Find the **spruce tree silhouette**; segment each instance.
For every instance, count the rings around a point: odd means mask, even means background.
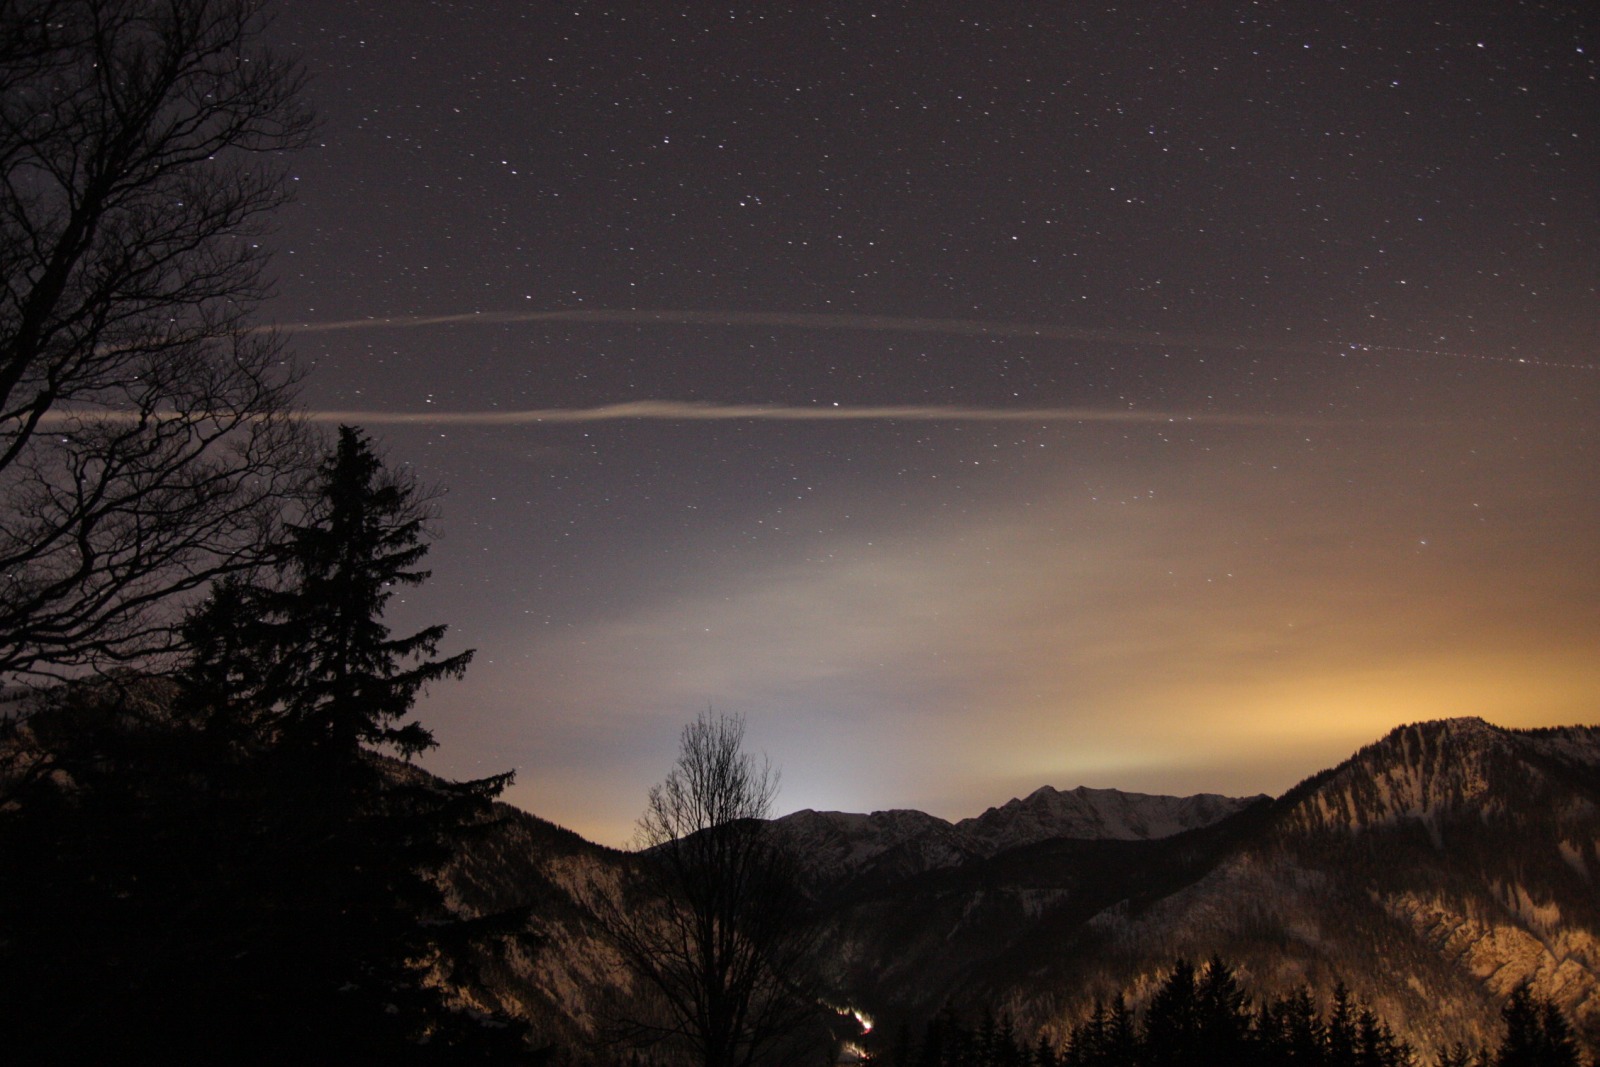
[[[471,653],[436,657],[443,626],[395,638],[381,620],[393,589],[422,582],[425,507],[410,484],[391,478],[361,433],[344,427],[319,473],[317,501],[282,550],[277,585],[219,582],[182,629],[192,655],[175,681],[141,676],[64,688],[12,740],[31,744],[49,773],[11,776],[10,807],[0,814],[0,841],[9,862],[0,874],[0,905],[31,920],[5,926],[0,947],[0,1004],[9,1051],[43,1063],[157,1059],[162,1062],[516,1062],[524,1058],[522,1029],[501,1018],[491,1027],[449,1009],[431,978],[449,975],[462,940],[482,928],[454,921],[431,874],[492,820],[492,801],[511,776],[445,783],[381,752],[411,755],[433,744],[430,733],[409,718],[414,699],[429,682],[461,674]]]
[[[1251,1022],[1251,1015],[1245,994],[1232,969],[1220,956],[1213,954],[1199,978],[1196,993],[1197,1041],[1191,1055],[1193,1065],[1215,1065],[1219,1067],[1233,1067],[1244,1059]]]
[[[1501,1013],[1506,1029],[1504,1037],[1494,1059],[1495,1067],[1579,1067],[1580,1057],[1570,1023],[1552,1002],[1535,997],[1525,984],[1513,991]]]
[[[1186,1067],[1193,1052],[1199,1029],[1199,1006],[1194,966],[1181,957],[1175,963],[1172,971],[1151,999],[1143,1021],[1145,1060],[1149,1067]]]
[[[435,745],[431,733],[408,716],[425,685],[464,673],[471,651],[437,659],[443,624],[396,638],[382,619],[396,588],[423,583],[425,505],[414,485],[389,474],[361,431],[341,426],[333,451],[319,469],[317,502],[306,521],[292,526],[281,562],[285,580],[274,588],[221,587],[188,630],[198,652],[188,677],[235,699],[243,688],[253,734],[254,826],[270,829],[262,851],[276,858],[268,871],[255,861],[267,912],[248,985],[258,1003],[292,999],[291,1026],[277,1028],[286,1059],[301,1049],[367,1055],[386,1044],[387,1055],[435,1062],[450,1047],[513,1046],[448,1010],[426,980],[430,966],[448,967],[450,922],[439,887],[429,876],[489,817],[491,800],[510,782],[510,773],[466,783],[445,783],[379,754],[385,748],[407,758]],[[240,710],[204,716],[211,733],[238,734]]]
[[[418,723],[405,721],[419,692],[431,682],[463,675],[473,652],[432,660],[447,627],[434,625],[406,637],[392,637],[381,616],[397,588],[422,584],[431,572],[414,569],[428,549],[422,535],[426,512],[415,487],[388,473],[360,430],[342,425],[334,452],[321,467],[319,503],[310,521],[291,527],[286,559],[291,580],[288,587],[266,595],[261,606],[275,618],[276,642],[281,650],[270,684],[282,689],[286,732],[305,745],[327,748],[336,759],[351,759],[363,745],[388,746],[407,757],[435,746],[432,734]]]

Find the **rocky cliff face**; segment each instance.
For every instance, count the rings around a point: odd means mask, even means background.
[[[476,1009],[502,1011],[531,1023],[538,1041],[584,1055],[603,1034],[608,1002],[628,992],[633,980],[615,952],[599,937],[591,905],[595,899],[626,894],[632,875],[628,855],[594,844],[545,820],[502,805],[499,823],[443,874],[449,903],[460,915],[507,927],[504,934],[484,937],[464,965],[438,979],[454,990],[461,1005]]]
[[[1260,852],[1341,877],[1344,894],[1369,906],[1373,927],[1384,921],[1418,963],[1404,983],[1414,992],[1416,1013],[1457,1019],[1462,1028],[1479,1028],[1512,989],[1524,984],[1561,1005],[1583,1026],[1592,1043],[1600,1034],[1600,894],[1593,879],[1600,870],[1600,729],[1580,728],[1518,732],[1494,727],[1473,718],[1402,727],[1335,770],[1288,794],[1274,840]],[[1442,1006],[1430,987],[1445,979],[1466,982],[1473,995]],[[1390,996],[1409,1001],[1397,987]]]
[[[1600,762],[1600,741],[1593,727],[1521,732],[1501,729],[1474,717],[1403,726],[1333,770],[1310,780],[1288,796],[1296,800],[1286,820],[1299,833],[1334,832],[1347,834],[1411,824],[1437,837],[1443,827],[1468,816],[1486,825],[1533,816],[1528,801],[1556,799],[1586,809],[1581,780]]]

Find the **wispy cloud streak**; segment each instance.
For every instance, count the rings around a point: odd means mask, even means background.
[[[458,426],[531,426],[636,421],[702,421],[834,422],[865,421],[998,423],[1100,423],[1163,425],[1300,426],[1337,426],[1337,420],[1301,416],[1072,407],[1056,408],[1019,408],[913,405],[801,405],[735,404],[666,400],[641,400],[577,408],[456,411],[444,410],[304,410],[291,417],[318,424]],[[105,408],[61,407],[46,413],[38,425],[53,430],[83,424],[211,418],[203,413],[147,412]],[[238,421],[237,415],[217,418],[217,422]]]
[[[550,311],[481,311],[435,315],[372,317],[335,321],[286,324],[274,328],[303,334],[382,328],[414,328],[450,325],[560,324],[617,325],[690,325],[867,331],[1100,343],[1126,346],[1328,355],[1387,353],[1411,357],[1454,359],[1586,371],[1600,370],[1596,363],[1327,340],[1278,338],[1267,340],[1242,336],[1077,327],[1052,324],[854,314],[622,309],[585,309]]]
[[[643,400],[580,408],[467,411],[403,411],[323,410],[303,413],[311,421],[325,423],[359,423],[365,425],[462,425],[485,426],[585,423],[633,420],[678,421],[776,421],[1055,422],[1165,424],[1197,424],[1259,426],[1323,421],[1279,416],[1222,413],[1088,408],[1006,408],[914,405],[812,406],[710,403],[666,400]]]
[[[590,309],[586,310],[477,312],[422,316],[373,317],[329,322],[286,324],[279,328],[299,333],[331,332],[377,328],[406,328],[466,324],[494,325],[499,324],[557,323],[605,325],[693,325],[899,332],[961,336],[1033,338],[1048,340],[1096,341],[1120,344],[1231,348],[1253,347],[1235,338],[973,320],[850,314],[618,309]]]

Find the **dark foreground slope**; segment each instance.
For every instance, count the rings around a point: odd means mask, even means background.
[[[473,957],[453,974],[441,975],[463,1005],[485,1011],[501,1011],[530,1022],[536,1045],[552,1046],[581,1060],[602,1047],[611,1003],[628,991],[632,981],[615,953],[599,938],[591,905],[595,899],[630,892],[632,862],[627,854],[598,845],[538,817],[502,805],[500,823],[443,873],[448,899],[460,914],[507,926],[508,936],[483,939]]]

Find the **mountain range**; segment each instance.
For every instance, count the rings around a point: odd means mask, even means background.
[[[1197,961],[1220,952],[1258,997],[1308,986],[1322,996],[1341,980],[1425,1054],[1455,1041],[1493,1045],[1505,997],[1524,983],[1565,1010],[1593,1051],[1600,1040],[1600,727],[1506,730],[1472,718],[1406,725],[1276,798],[1164,797],[1102,789],[1040,790],[957,823],[905,810],[859,814],[801,811],[771,824],[798,856],[822,927],[817,967],[834,1003],[851,1004],[885,1023],[917,1023],[949,1004],[1010,1014],[1019,1032],[1060,1040],[1096,999],[1129,990],[1136,1009],[1180,956]],[[454,903],[467,916],[522,909],[527,937],[504,943],[449,979],[465,1003],[510,1010],[552,1043],[581,1049],[604,1030],[605,1004],[629,990],[628,972],[595,934],[591,908],[599,896],[631,892],[633,857],[589,842],[527,814],[508,809],[502,826],[447,873]]]
[[[824,893],[860,883],[891,881],[939,868],[957,867],[1016,848],[1056,838],[1108,840],[1155,840],[1214,823],[1265,797],[1242,799],[1207,793],[1188,797],[1159,796],[1083,787],[1064,792],[1045,785],[1022,799],[1011,800],[976,817],[952,823],[916,810],[893,810],[862,814],[803,810],[777,819],[771,825],[799,857],[813,893]]]

